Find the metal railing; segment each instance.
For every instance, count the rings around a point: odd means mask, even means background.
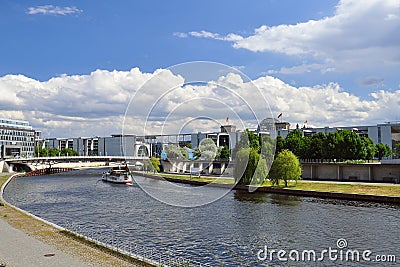
[[[207,267],[212,265],[205,263],[201,263],[194,260],[185,259],[184,257],[175,255],[174,253],[166,249],[160,249],[150,248],[140,244],[136,241],[124,241],[117,239],[115,233],[123,233],[127,234],[125,230],[113,229],[99,231],[99,229],[95,230],[88,227],[76,224],[72,222],[67,222],[64,227],[69,232],[77,236],[95,244],[112,250],[129,257],[149,264],[154,266],[171,267],[179,266],[192,267]]]

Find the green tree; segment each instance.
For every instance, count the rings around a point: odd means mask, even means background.
[[[360,138],[362,139],[364,149],[363,154],[364,158],[363,156],[362,159],[369,160],[373,159],[377,151],[377,149],[373,142],[373,140],[368,137],[364,137]]]
[[[202,159],[211,160],[215,159],[217,155],[218,149],[213,140],[209,138],[208,138],[201,140],[199,147],[199,151]]]
[[[389,157],[392,153],[392,152],[389,146],[385,144],[379,143],[375,145],[376,146],[378,158],[380,160],[385,157]]]
[[[289,133],[285,139],[285,149],[287,149],[293,152],[297,157],[301,158],[305,158],[306,155],[309,148],[309,140],[306,139],[309,137],[303,137],[302,132],[298,129],[297,129],[290,132]]]
[[[172,159],[179,159],[183,160],[184,159],[188,159],[188,154],[186,150],[184,150],[184,149],[172,144],[166,146],[165,151],[167,158]]]
[[[61,156],[77,156],[79,155],[78,152],[75,151],[69,148],[65,148],[60,151],[58,149],[57,152],[59,152]]]
[[[393,154],[394,158],[400,158],[400,143],[399,141],[395,141],[394,144]]]
[[[329,133],[327,136],[326,155],[332,158],[342,160],[347,160],[360,159],[364,158],[366,154],[365,147],[365,143],[358,134],[352,131],[348,130],[340,130],[338,131]]]
[[[231,155],[231,153],[228,147],[229,146],[224,146],[223,148],[222,146],[221,152],[220,150],[219,157],[220,159],[224,159],[229,160]]]
[[[276,150],[275,155],[276,155],[280,152],[285,148],[285,140],[282,136],[278,135],[280,136],[277,136],[276,143]]]
[[[236,153],[235,158],[234,172],[233,174],[235,179],[238,184],[248,185],[253,184],[258,184],[262,183],[265,179],[268,171],[267,166],[265,159],[262,159],[259,153],[255,148],[242,148]]]
[[[324,159],[326,155],[325,154],[327,139],[326,135],[324,133],[320,132],[315,134],[311,137],[310,146],[310,158],[315,159]]]
[[[296,155],[289,150],[282,150],[276,157],[272,165],[271,169],[269,173],[269,178],[273,185],[279,185],[280,181],[283,180],[286,188],[289,180],[294,180],[296,181],[301,178],[302,169],[301,168],[300,163]]]
[[[151,157],[150,160],[151,165],[153,166],[153,170],[157,171],[155,172],[160,172],[160,164],[161,166],[159,158]]]
[[[246,131],[242,133],[235,147],[232,151],[233,158],[234,157],[235,157],[236,152],[244,148],[254,148],[259,154],[261,151],[260,138],[252,132],[246,129]]]

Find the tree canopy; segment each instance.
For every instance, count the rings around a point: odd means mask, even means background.
[[[268,176],[271,181],[273,185],[279,185],[280,181],[284,181],[286,188],[289,180],[294,180],[296,181],[301,178],[302,171],[300,163],[296,155],[289,150],[285,149],[278,153],[273,163],[270,171]]]
[[[298,158],[305,159],[327,159],[350,160],[356,160],[358,159],[369,160],[374,158],[377,152],[377,148],[369,137],[362,137],[355,132],[348,130],[341,130],[325,134],[321,132],[315,134],[311,137],[303,136],[300,130],[297,129],[292,131],[284,138],[278,136],[277,140],[276,151],[278,153],[284,149],[287,149],[293,152]]]
[[[267,177],[268,169],[266,161],[257,151],[255,148],[240,148],[235,155],[235,159],[234,172],[233,174],[235,179],[238,184],[249,185],[254,185],[261,184],[265,179]]]

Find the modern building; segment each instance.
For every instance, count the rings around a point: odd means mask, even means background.
[[[9,158],[21,156],[26,157],[33,157],[34,153],[35,131],[28,121],[22,120],[16,120],[10,119],[0,118],[0,158]]]
[[[387,145],[392,149],[394,148],[397,143],[400,143],[400,122],[387,122],[382,124],[378,124],[374,126],[355,126],[335,127],[331,127],[327,126],[322,128],[302,128],[301,130],[305,136],[311,136],[317,133],[321,132],[327,134],[341,130],[349,130],[355,132],[361,136],[368,137],[372,139],[375,144],[381,143]]]
[[[55,148],[60,150],[67,148],[74,150],[81,156],[140,156],[138,157],[146,156],[150,156],[150,144],[143,143],[142,138],[132,135],[126,135],[117,134],[107,137],[89,137],[67,138],[51,138],[44,141],[46,148]]]

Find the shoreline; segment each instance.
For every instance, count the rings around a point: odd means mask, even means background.
[[[48,246],[59,253],[55,254],[65,254],[64,258],[68,261],[69,257],[75,259],[88,266],[142,266],[146,267],[151,266],[155,266],[150,264],[128,256],[114,249],[106,244],[101,244],[73,232],[43,219],[10,204],[3,197],[3,191],[11,180],[20,174],[13,174],[8,177],[5,182],[3,176],[1,176],[0,202],[3,204],[0,207],[0,220],[7,223],[10,227],[7,231],[18,231],[24,233],[21,243],[30,243],[25,241],[33,238],[41,247]],[[0,259],[8,264],[10,260],[4,257]],[[38,255],[29,255],[29,252],[26,257],[37,258]],[[11,266],[22,266],[20,265],[14,265],[10,262]],[[64,266],[71,266],[65,264]]]
[[[298,196],[310,197],[314,197],[328,199],[336,199],[358,201],[376,202],[381,203],[400,204],[400,196],[392,196],[374,195],[366,194],[346,193],[332,192],[316,191],[293,189],[282,188],[266,187],[255,187],[242,185],[222,184],[204,182],[200,181],[181,179],[158,176],[152,175],[147,173],[131,172],[135,175],[146,177],[152,179],[161,180],[165,180],[171,182],[179,183],[188,184],[196,186],[203,186],[207,185],[212,187],[223,188],[231,188],[234,190],[238,190],[252,192],[262,192],[276,194],[280,194]]]

